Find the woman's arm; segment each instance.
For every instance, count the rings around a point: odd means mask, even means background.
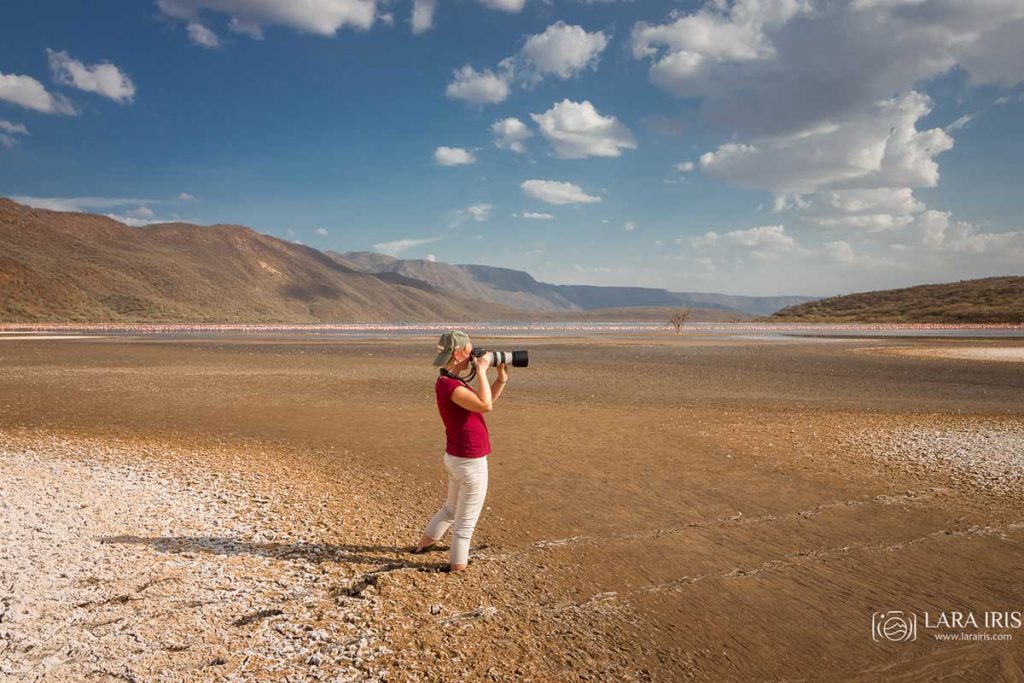
[[[451,398],[456,404],[470,411],[481,413],[490,412],[493,408],[493,399],[490,385],[486,373],[489,366],[488,354],[474,359],[476,368],[478,389],[476,393],[464,386],[459,386],[453,391]]]
[[[496,402],[501,395],[509,377],[507,366],[506,364],[501,364],[497,366],[498,372],[496,380],[490,385],[492,394],[492,404]]]

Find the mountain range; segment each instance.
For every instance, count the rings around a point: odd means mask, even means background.
[[[578,285],[556,285],[537,281],[528,272],[484,265],[457,265],[425,260],[405,260],[370,252],[325,252],[337,261],[355,269],[377,273],[395,273],[428,283],[442,289],[461,292],[476,299],[522,308],[550,311],[591,311],[599,309],[639,307],[675,308],[682,307],[713,309],[749,315],[768,315],[782,308],[814,300],[803,296],[778,296],[774,297],[738,296],[712,293],[678,292],[655,288]]]
[[[693,320],[742,320],[772,312],[785,305],[809,300],[805,297],[737,297],[715,294],[674,293],[664,289],[547,284],[523,271],[479,265],[460,265],[400,259],[366,252],[327,253],[236,225],[199,226],[186,223],[164,223],[135,228],[97,214],[36,209],[0,197],[0,322],[340,322],[518,320],[664,320],[668,310],[686,306],[694,309]]]

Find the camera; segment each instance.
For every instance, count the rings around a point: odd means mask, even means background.
[[[529,362],[528,354],[528,350],[502,351],[496,351],[474,348],[471,354],[475,359],[481,357],[485,354],[490,354],[490,365],[494,367],[501,364],[511,365],[513,367],[527,367]]]

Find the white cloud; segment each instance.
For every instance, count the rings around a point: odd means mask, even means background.
[[[436,10],[436,0],[414,0],[413,3],[411,19],[412,33],[419,34],[428,31],[433,27],[434,17]]]
[[[511,85],[515,83],[521,86],[532,87],[548,76],[567,79],[585,70],[596,66],[600,55],[607,45],[608,39],[603,32],[588,33],[581,27],[559,21],[549,26],[543,33],[529,36],[524,45],[517,53],[500,61],[496,72],[490,69],[478,72],[468,64],[455,71],[455,79],[446,87],[446,94],[449,98],[460,99],[476,104],[492,104],[504,101],[509,95]]]
[[[474,155],[470,152],[462,148],[457,148],[441,146],[435,149],[434,157],[435,163],[442,166],[453,166],[473,164],[476,160]]]
[[[868,212],[885,212],[902,214],[919,212],[925,209],[923,204],[913,196],[913,191],[909,188],[876,188],[865,190],[844,190],[827,192],[822,195],[833,208],[847,213]]]
[[[47,209],[55,211],[85,212],[97,209],[108,209],[132,205],[139,206],[144,206],[155,202],[149,199],[135,198],[89,197],[50,197],[16,196],[11,198],[17,202],[35,208]]]
[[[131,103],[135,94],[135,87],[130,77],[113,64],[106,62],[89,66],[73,58],[65,51],[55,51],[47,48],[48,61],[54,80],[61,84],[71,86],[83,91],[96,93],[120,103]]]
[[[543,114],[531,114],[531,118],[538,124],[542,134],[553,146],[557,157],[575,159],[591,156],[608,157],[619,157],[624,149],[634,149],[636,145],[632,132],[612,116],[602,116],[589,101],[575,102],[565,99]]]
[[[460,99],[477,105],[499,103],[507,99],[509,92],[509,86],[507,80],[488,69],[478,73],[470,65],[466,65],[454,72],[454,80],[446,86],[446,96],[453,99]]]
[[[318,236],[324,237],[328,236],[329,233],[327,229],[322,227],[320,228],[315,229],[314,233]]]
[[[0,99],[26,108],[45,113],[56,114],[78,115],[77,111],[70,101],[62,95],[48,92],[41,83],[32,77],[23,75],[6,74],[0,73]]]
[[[823,244],[822,250],[825,254],[838,261],[844,263],[852,263],[856,261],[856,256],[850,243],[845,241],[831,241]]]
[[[934,156],[953,147],[953,139],[940,128],[918,131],[915,123],[931,110],[931,100],[925,95],[912,91],[905,95],[878,103],[868,111],[841,122],[823,126],[796,135],[767,138],[756,143],[728,143],[700,156],[701,169],[714,176],[744,185],[782,192],[814,192],[827,189],[847,189],[889,187],[933,187],[938,183],[939,173]]]
[[[945,127],[945,131],[954,131],[968,127],[972,121],[976,118],[977,114],[971,113],[961,116]]]
[[[698,102],[700,115],[729,134],[732,140],[701,156],[699,165],[707,174],[738,185],[769,190],[776,194],[775,210],[798,210],[806,221],[825,228],[894,235],[914,228],[925,206],[913,197],[913,189],[935,187],[939,181],[938,155],[954,146],[951,134],[971,124],[970,113],[944,128],[918,129],[932,105],[922,90],[935,78],[959,69],[970,85],[1015,86],[1024,78],[1024,4],[1014,0],[977,0],[968,4],[935,0],[860,0],[848,3],[820,3],[807,0],[711,0],[695,11],[673,13],[663,25],[636,24],[631,35],[634,57],[650,60],[650,80],[668,92]],[[857,264],[868,262],[857,249]]]
[[[466,212],[474,221],[481,222],[488,220],[492,208],[492,204],[480,203],[467,207]]]
[[[479,0],[480,4],[488,8],[510,13],[516,13],[522,10],[525,5],[526,0]]]
[[[217,34],[199,22],[192,21],[187,24],[187,33],[190,39],[194,44],[211,49],[220,47],[220,41]]]
[[[183,192],[178,195],[178,201],[191,201],[195,199],[194,196],[186,192]]]
[[[28,135],[29,133],[26,127],[22,124],[15,124],[0,118],[0,145],[9,148],[14,146],[17,141],[16,135]]]
[[[544,221],[553,220],[554,216],[550,213],[538,212],[524,212],[518,216],[528,220],[539,220]]]
[[[595,68],[601,54],[608,44],[608,37],[602,32],[589,33],[578,25],[569,25],[562,21],[558,21],[547,28],[543,33],[532,35],[527,39],[519,54],[517,71],[521,72],[520,76],[528,82],[536,82],[549,75],[565,80],[589,68]]]
[[[600,203],[602,198],[585,193],[581,187],[572,183],[546,180],[528,180],[521,183],[521,189],[527,194],[542,201],[553,204],[571,204]]]
[[[371,28],[377,15],[377,0],[304,0],[300,2],[279,2],[272,0],[157,0],[157,6],[165,15],[201,26],[199,19],[201,11],[210,11],[224,14],[229,17],[229,28],[234,32],[257,38],[262,37],[262,27],[266,25],[277,25],[289,27],[304,32],[332,37],[340,28],[351,27],[360,30],[367,30]],[[191,27],[189,36],[195,41]]]
[[[691,243],[695,248],[704,250],[717,247],[736,248],[761,256],[772,256],[799,248],[793,237],[785,232],[784,225],[768,225],[742,230],[735,230],[724,233],[710,231],[701,236],[692,238]]]
[[[650,77],[658,85],[681,97],[701,99],[704,117],[742,135],[793,134],[860,112],[959,66],[965,70],[970,83],[1010,86],[1024,79],[1024,48],[1019,38],[1024,26],[1024,4],[1011,0],[977,0],[968,4],[925,1],[914,3],[816,3],[794,0],[738,0],[734,3],[710,2],[692,14],[675,13],[665,25],[636,24],[632,37],[634,56],[652,59]]]
[[[493,122],[491,130],[495,137],[494,143],[497,148],[509,150],[518,153],[526,153],[524,141],[533,135],[532,131],[519,118],[510,117]]]
[[[694,162],[689,161],[676,164],[674,168],[681,173],[692,172],[695,168]]]
[[[425,256],[425,260],[429,262],[436,262],[436,257],[433,253],[429,253]]]
[[[27,135],[29,130],[22,124],[15,124],[6,120],[0,119],[0,131],[11,134],[20,134]]]
[[[959,254],[996,256],[1003,260],[1018,260],[1024,257],[1024,231],[1010,231],[998,233],[984,233],[971,223],[962,221],[954,222],[948,212],[929,210],[919,216],[912,227],[919,236],[920,244],[928,249]]]
[[[16,202],[35,208],[66,212],[80,212],[97,213],[130,226],[137,227],[158,223],[167,222],[167,218],[158,218],[148,204],[167,203],[163,201],[140,198],[93,197],[48,197],[16,196],[11,198]]]
[[[441,240],[441,237],[429,237],[427,238],[407,238],[387,242],[377,243],[372,245],[377,252],[392,256],[396,256],[412,248]]]
[[[637,228],[637,224],[632,221],[625,222],[623,227],[626,232],[634,232]]]

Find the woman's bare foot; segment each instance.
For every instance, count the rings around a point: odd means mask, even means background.
[[[437,539],[434,539],[424,534],[416,548],[413,551],[414,555],[423,552],[427,548],[436,543]]]
[[[467,564],[450,564],[450,572],[454,572],[463,571],[467,568]]]

